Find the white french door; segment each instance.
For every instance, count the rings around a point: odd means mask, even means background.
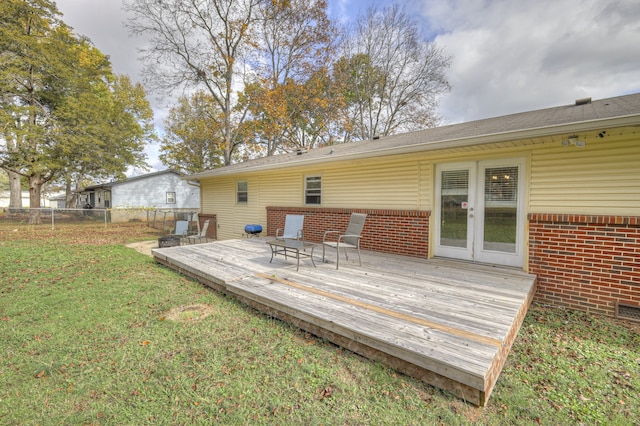
[[[511,266],[522,266],[524,247],[523,241],[524,235],[523,199],[524,159],[507,159],[441,164],[436,167],[436,183],[435,236],[434,255]]]

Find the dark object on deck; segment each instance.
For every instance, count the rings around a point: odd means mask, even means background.
[[[160,237],[158,240],[158,246],[159,248],[168,247],[180,246],[180,241],[181,237],[172,235],[170,236]]]
[[[247,235],[247,237],[253,236],[258,237],[259,235],[262,231],[262,226],[258,224],[248,224],[247,226],[246,224],[244,230]]]

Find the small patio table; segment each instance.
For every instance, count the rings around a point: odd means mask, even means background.
[[[295,255],[297,262],[297,271],[299,271],[299,264],[301,256],[310,258],[314,267],[316,267],[313,257],[314,244],[302,240],[292,239],[279,239],[277,240],[273,240],[267,241],[271,249],[271,255],[270,264],[272,261],[274,256],[279,253],[284,255],[286,259],[288,254]],[[310,249],[309,253],[305,252],[306,249]]]

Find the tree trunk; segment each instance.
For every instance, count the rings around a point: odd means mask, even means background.
[[[9,177],[10,185],[10,200],[9,207],[10,209],[14,208],[18,209],[22,208],[22,195],[21,188],[20,175],[16,173],[11,171],[6,171]]]
[[[30,203],[30,207],[29,224],[41,224],[41,212],[40,208],[41,196],[42,187],[44,182],[40,175],[33,175],[29,177],[29,185]]]
[[[68,175],[65,181],[65,208],[74,208],[76,207],[74,203],[74,195],[72,191],[72,186],[71,179]]]

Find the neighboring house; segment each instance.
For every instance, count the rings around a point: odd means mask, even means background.
[[[157,172],[138,176],[119,181],[85,187],[79,193],[77,208],[83,208],[87,203],[93,208],[102,208],[138,210],[153,209],[179,211],[197,211],[200,206],[200,192],[198,187],[181,178],[180,174],[171,170]],[[112,220],[116,220],[112,214]]]
[[[10,190],[0,191],[0,208],[4,208],[9,207],[10,203]],[[22,208],[29,208],[30,204],[30,195],[28,190],[21,191]],[[41,208],[49,207],[49,201],[43,196],[41,199]]]
[[[319,242],[325,229],[344,229],[350,212],[368,212],[362,243],[364,249],[428,258],[435,256],[521,268],[538,276],[537,301],[611,315],[620,307],[640,318],[640,152],[640,93],[600,100],[581,99],[569,105],[430,129],[421,131],[253,160],[188,176],[201,182],[202,212],[216,219],[219,240],[241,237],[245,223],[266,225],[266,235],[274,235],[287,213],[305,214],[305,239]]]
[[[53,195],[48,198],[48,201],[51,207],[54,208],[61,209],[66,208],[66,196],[63,192],[62,194],[57,194]]]

